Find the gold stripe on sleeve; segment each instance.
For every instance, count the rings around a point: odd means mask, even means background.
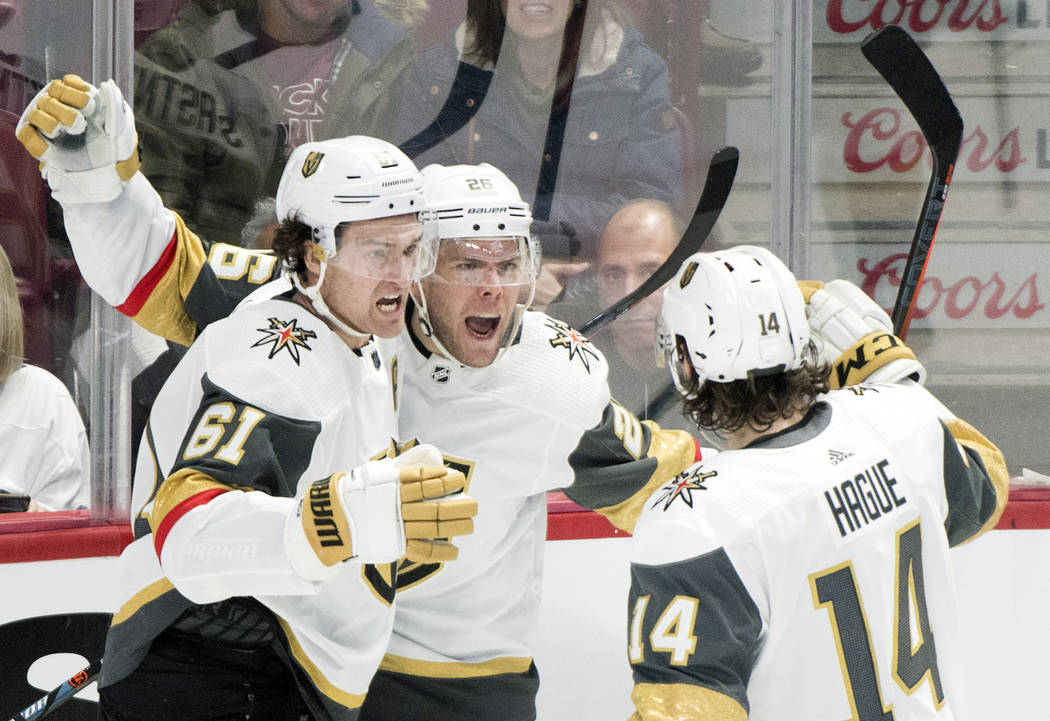
[[[696,444],[694,438],[685,431],[662,429],[654,422],[649,420],[641,422],[651,428],[651,440],[645,457],[655,457],[658,461],[657,467],[644,486],[627,499],[618,504],[596,510],[618,528],[631,534],[645,503],[656,489],[692,465],[696,457]]]
[[[628,721],[745,721],[748,717],[747,711],[735,699],[704,687],[685,684],[660,684],[640,683],[635,685],[631,696],[637,710]]]
[[[1003,454],[996,445],[970,424],[959,418],[945,421],[946,426],[959,445],[976,453],[983,463],[996,492],[996,506],[995,510],[979,531],[963,543],[968,543],[996,525],[1005,509],[1009,493],[1009,474]],[[969,465],[969,459],[963,454],[964,461]]]
[[[161,485],[156,494],[150,519],[151,528],[155,533],[167,515],[182,502],[204,491],[213,489],[232,490],[232,488],[193,468],[183,468],[168,477]]]
[[[180,216],[172,211],[175,221],[175,254],[168,268],[149,293],[139,312],[132,317],[143,328],[174,342],[189,346],[196,333],[196,324],[185,312],[185,299],[195,283],[206,261],[206,255],[200,238],[188,228]]]

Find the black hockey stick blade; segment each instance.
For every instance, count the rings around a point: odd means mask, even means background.
[[[861,52],[893,89],[908,109],[920,128],[933,157],[933,169],[891,315],[895,334],[903,339],[907,332],[939,224],[962,138],[963,122],[958,110],[938,73],[924,53],[907,33],[898,26],[885,26],[869,35],[861,44]]]
[[[96,659],[86,668],[78,672],[66,680],[60,685],[17,714],[11,717],[8,721],[34,721],[49,714],[96,680],[101,668],[101,659]]]
[[[683,262],[700,248],[711,232],[727,200],[736,174],[739,158],[738,148],[728,146],[717,151],[713,156],[709,166],[706,182],[691,220],[678,244],[667,259],[637,288],[581,325],[578,330],[582,333],[587,333],[610,322],[631,309],[674,277]]]

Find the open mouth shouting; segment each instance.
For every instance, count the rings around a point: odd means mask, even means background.
[[[404,293],[399,293],[392,295],[386,295],[380,298],[376,303],[378,310],[385,315],[390,314],[398,315],[403,311],[404,301]]]
[[[484,315],[474,315],[466,317],[465,321],[465,325],[471,336],[480,340],[484,340],[495,337],[500,323],[500,314],[486,314]]]

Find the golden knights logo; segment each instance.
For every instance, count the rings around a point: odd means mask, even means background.
[[[708,490],[703,484],[708,479],[717,475],[717,471],[711,471],[704,474],[699,467],[694,470],[683,472],[669,483],[661,488],[661,492],[655,499],[651,507],[654,509],[662,503],[664,511],[668,510],[672,503],[679,499],[692,509],[693,505],[693,491],[704,491]]]
[[[698,263],[694,261],[690,261],[683,270],[679,280],[680,288],[684,288],[691,282],[698,267]]]
[[[381,602],[388,606],[392,606],[398,585],[398,566],[397,562],[385,564],[367,564],[363,566],[361,572],[364,583]]]
[[[444,567],[444,563],[428,563],[411,561],[403,557],[396,565],[396,571],[394,575],[394,586],[398,591],[412,587],[432,577]],[[442,458],[445,466],[463,472],[466,482],[463,493],[468,493],[476,463],[471,460],[453,457],[443,454]],[[388,450],[372,456],[370,460],[378,460],[385,457],[394,457],[399,455],[419,444],[419,439],[414,439],[401,443],[391,438],[391,444]],[[370,580],[370,584],[374,590],[377,585]]]
[[[597,354],[584,336],[564,323],[554,319],[548,319],[546,326],[554,331],[555,336],[548,341],[553,348],[567,348],[569,360],[579,359],[588,373],[590,373],[590,360],[599,358]]]
[[[307,178],[313,175],[319,167],[321,161],[325,154],[321,152],[314,151],[309,153],[305,159],[301,170],[303,178]]]
[[[316,333],[306,329],[299,328],[295,317],[290,321],[283,321],[272,317],[268,319],[269,328],[256,329],[265,336],[250,347],[257,347],[272,344],[267,357],[272,360],[282,349],[286,349],[296,365],[300,365],[300,348],[308,351],[312,350],[307,341],[316,337]]]

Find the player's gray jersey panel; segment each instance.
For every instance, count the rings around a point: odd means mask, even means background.
[[[978,533],[996,510],[997,504],[996,490],[990,481],[983,461],[975,451],[958,445],[948,428],[942,424],[944,437],[945,490],[948,504],[948,514],[945,525],[950,545],[955,546],[968,540]],[[960,449],[965,454],[969,462],[968,465],[959,454]]]
[[[746,688],[760,643],[763,624],[757,607],[722,547],[697,556],[666,565],[633,564],[628,611],[630,621],[629,652],[635,683],[699,685],[731,698],[748,709]]]
[[[295,495],[298,482],[309,463],[322,426],[320,422],[288,418],[265,411],[236,397],[214,384],[206,375],[200,382],[203,390],[199,409],[190,422],[180,453],[168,474],[184,468],[193,468],[228,486],[263,490],[271,495],[290,497]],[[250,419],[239,423],[227,423],[218,427],[209,449],[201,453],[195,447],[201,444],[197,429],[202,427],[217,407],[234,419]],[[236,443],[242,459],[231,463],[228,449]]]
[[[242,300],[268,282],[277,278],[280,273],[280,265],[272,254],[219,243],[213,244],[201,239],[202,246],[207,255],[207,260],[200,269],[184,301],[186,314],[196,323],[199,332],[212,323],[227,317]]]
[[[726,674],[744,661],[754,665],[746,688],[751,719],[796,718],[831,721],[856,715],[854,702],[914,718],[951,720],[964,699],[954,579],[944,525],[952,503],[971,510],[953,526],[974,528],[988,510],[972,511],[987,501],[982,490],[970,499],[946,497],[946,477],[974,490],[984,488],[984,480],[959,474],[963,467],[924,389],[883,386],[836,390],[823,398],[827,405],[807,420],[820,422],[826,411],[830,420],[819,434],[804,425],[780,434],[775,443],[720,453],[663,486],[650,501],[635,530],[631,564],[639,575],[631,601],[646,594],[650,568],[682,564],[722,549],[761,619],[761,657],[744,648],[740,659],[710,658]],[[667,577],[682,587],[667,591],[663,598],[698,598],[696,628],[701,629],[706,613],[720,614],[718,594],[688,578]],[[645,663],[662,664],[669,678],[680,672],[667,652],[647,655]],[[682,638],[685,632],[667,625],[667,635]],[[703,635],[698,629],[696,653],[702,653]]]
[[[573,484],[563,489],[567,496],[579,505],[589,508],[601,508],[615,505],[629,499],[652,475],[658,466],[658,458],[645,455],[652,439],[652,426],[635,422],[634,427],[638,437],[636,443],[624,442],[625,410],[611,401],[606,407],[600,423],[583,434],[569,458],[574,476]]]

